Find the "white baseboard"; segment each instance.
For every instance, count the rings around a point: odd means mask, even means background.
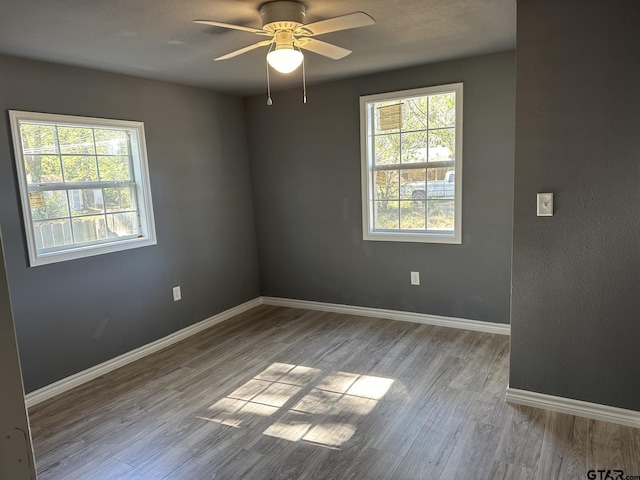
[[[640,412],[626,409],[561,397],[508,387],[506,394],[506,402],[544,409],[566,414],[578,416],[619,424],[636,428],[640,428]]]
[[[510,325],[506,324],[488,322],[427,314],[409,312],[329,303],[272,297],[262,297],[262,303],[268,305],[302,309],[315,310],[354,315],[388,319],[408,322],[425,324],[490,333],[506,335],[510,335]]]
[[[510,325],[409,312],[309,301],[271,297],[259,297],[227,310],[202,321],[173,333],[165,337],[58,381],[27,394],[25,400],[28,408],[63,393],[112,371],[156,352],[237,315],[263,304],[293,308],[323,311],[433,325],[507,335],[510,333]]]
[[[24,397],[28,408],[112,371],[167,347],[222,322],[262,304],[262,299],[259,297],[215,315],[193,325],[187,327],[155,341],[102,363],[29,393]]]

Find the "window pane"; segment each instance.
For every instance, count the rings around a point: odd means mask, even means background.
[[[135,188],[129,187],[123,187],[119,188],[107,188],[103,189],[105,206],[107,212],[132,210],[136,209],[136,195]]]
[[[58,136],[60,147],[60,152],[63,154],[95,154],[95,149],[93,131],[91,128],[72,127],[58,127]]]
[[[381,135],[374,138],[375,143],[374,164],[379,165],[400,163],[400,134],[391,134],[389,135]]]
[[[375,190],[376,194],[375,198],[378,200],[399,199],[399,173],[396,169],[392,171],[375,171],[375,180],[376,186]]]
[[[455,127],[455,93],[448,93],[444,94],[433,95],[429,97],[429,128]]]
[[[411,200],[400,201],[400,228],[403,230],[425,230],[425,201]]]
[[[69,211],[66,191],[45,191],[43,192],[30,192],[28,196],[31,209],[32,220],[37,220],[53,218],[68,217],[69,215]]]
[[[374,203],[375,213],[375,229],[399,229],[399,201],[378,201]]]
[[[453,230],[454,226],[454,214],[455,210],[454,205],[454,200],[429,200],[427,207],[427,229],[434,230]]]
[[[70,245],[73,243],[69,219],[62,219],[58,220],[53,220],[37,221],[33,222],[33,227],[36,246],[37,250],[47,249],[61,246]]]
[[[125,156],[128,155],[128,136],[126,131],[109,129],[94,129],[97,153],[104,155],[121,155]]]
[[[99,176],[101,181],[126,181],[131,179],[130,165],[128,156],[100,156],[98,160]]]
[[[392,101],[388,102],[385,102],[373,104],[371,107],[374,113],[374,126],[376,134],[385,134],[398,132],[402,124],[402,116],[401,114],[402,108],[399,101]]]
[[[427,162],[427,154],[428,136],[427,132],[414,132],[410,133],[401,133],[402,147],[402,163]]]
[[[104,203],[101,189],[79,189],[77,190],[69,190],[69,203],[71,211],[71,216],[90,215],[104,212]]]
[[[429,161],[453,161],[455,152],[455,129],[451,128],[452,129],[447,129],[431,131],[429,133]]]
[[[27,178],[27,183],[32,184],[55,183],[62,183],[62,176],[60,164],[60,160],[58,156],[28,155],[24,155],[24,161],[25,171]]]
[[[427,198],[453,198],[455,195],[455,174],[453,170],[449,169],[441,178],[427,182]]]
[[[98,180],[98,175],[96,161],[96,157],[76,156],[62,156],[62,162],[65,182],[73,182],[96,181]]]
[[[108,234],[110,237],[115,235],[120,237],[123,236],[129,236],[138,235],[140,231],[138,220],[138,216],[136,212],[126,212],[124,213],[106,214],[107,222]]]
[[[451,167],[440,167],[436,168],[431,168],[427,169],[427,181],[437,180],[441,180],[445,179],[447,172],[455,170]]]
[[[107,239],[107,231],[104,215],[99,216],[92,216],[76,218],[72,219],[72,226],[75,243],[81,243]]]
[[[400,198],[407,199],[411,199],[424,200],[426,197],[426,169],[413,169],[411,170],[402,170],[400,177]]]
[[[402,128],[405,131],[420,130],[426,130],[428,127],[427,117],[428,97],[418,97],[415,98],[404,100],[402,104],[403,123]]]
[[[20,128],[24,155],[34,155],[57,154],[58,150],[56,142],[56,135],[55,126],[51,125],[45,125],[21,123]]]

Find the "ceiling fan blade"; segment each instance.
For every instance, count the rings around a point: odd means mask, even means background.
[[[299,44],[300,48],[305,49],[310,51],[330,58],[336,60],[343,58],[352,53],[352,51],[329,43],[314,39],[309,38],[304,41],[300,41]]]
[[[320,35],[332,32],[367,26],[374,24],[375,20],[367,14],[363,12],[357,12],[353,13],[331,18],[308,24],[302,26],[302,31],[307,30],[313,35]]]
[[[255,28],[232,24],[214,21],[206,20],[194,20],[194,23],[225,28],[238,30],[250,32],[250,33],[263,34],[268,33],[263,30]]]
[[[222,56],[218,57],[214,59],[216,61],[229,59],[242,54],[263,46],[269,45],[273,40],[265,40],[234,51]]]

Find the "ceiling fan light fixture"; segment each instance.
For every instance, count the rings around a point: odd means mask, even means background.
[[[270,38],[255,43],[215,58],[216,61],[229,59],[261,47],[270,46],[266,56],[267,106],[272,104],[270,85],[270,67],[283,74],[290,74],[302,65],[303,100],[306,104],[306,79],[304,55],[302,49],[336,60],[343,58],[350,54],[350,50],[313,38],[324,34],[368,26],[375,23],[374,18],[363,12],[356,12],[313,22],[308,24],[304,23],[306,9],[301,0],[270,0],[262,4],[259,10],[262,18],[262,29],[211,20],[195,20],[196,23],[252,33]]]
[[[302,64],[303,58],[302,52],[293,48],[292,46],[287,45],[285,46],[278,47],[267,54],[267,61],[270,66],[279,72],[285,74],[293,72]]]

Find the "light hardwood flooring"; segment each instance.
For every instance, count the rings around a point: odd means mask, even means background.
[[[344,479],[574,479],[585,480],[589,469],[623,469],[626,475],[640,475],[640,430],[506,403],[504,398],[508,377],[508,337],[408,323],[319,312],[262,306],[37,406],[30,411],[39,480],[119,480]]]

